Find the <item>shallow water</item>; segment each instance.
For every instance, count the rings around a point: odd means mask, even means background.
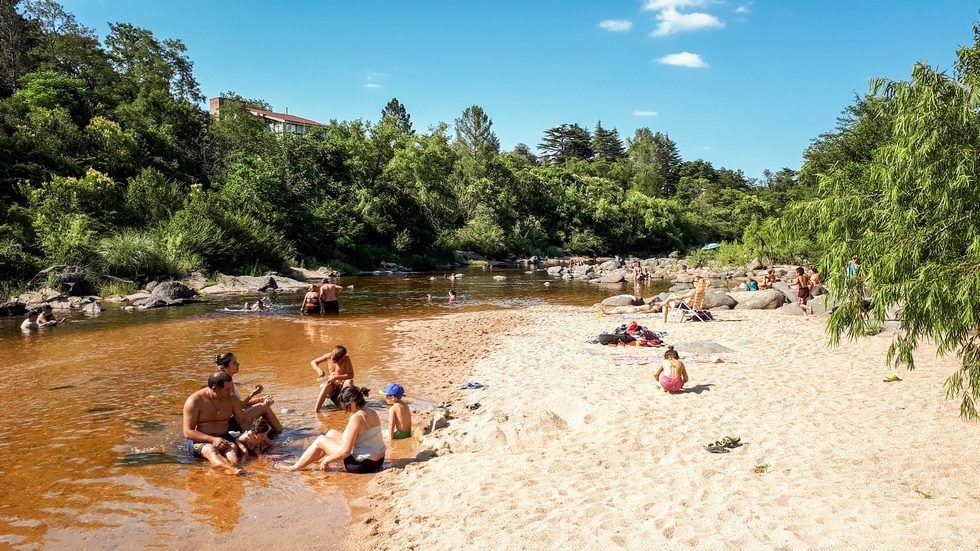
[[[0,392],[13,415],[0,431],[0,542],[26,548],[77,546],[90,547],[219,547],[243,542],[280,547],[284,537],[317,538],[318,545],[343,547],[338,534],[348,519],[345,501],[370,478],[335,473],[281,474],[264,461],[249,463],[250,476],[234,477],[214,472],[187,456],[180,433],[181,408],[186,397],[205,383],[216,353],[233,349],[243,365],[235,381],[244,396],[258,382],[277,399],[274,408],[287,430],[279,439],[281,452],[296,455],[311,437],[330,428],[342,428],[347,418],[340,412],[309,413],[317,393],[310,360],[341,342],[349,347],[359,384],[374,388],[410,375],[387,369],[397,334],[390,328],[400,321],[430,317],[461,310],[516,307],[545,303],[587,305],[626,288],[552,279],[542,272],[468,270],[466,277],[453,283],[460,301],[452,305],[445,299],[451,282],[429,275],[344,277],[339,283],[355,287],[341,296],[341,316],[298,316],[299,294],[282,294],[265,313],[225,311],[255,297],[220,298],[188,306],[130,313],[112,304],[97,318],[74,314],[66,325],[23,336],[17,318],[0,321]],[[388,453],[391,461],[415,455],[414,441],[398,441]]]

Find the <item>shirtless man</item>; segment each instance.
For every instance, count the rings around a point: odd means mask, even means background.
[[[233,398],[234,386],[231,376],[223,372],[216,372],[208,377],[208,386],[192,394],[184,404],[182,429],[183,435],[187,440],[188,451],[195,457],[207,459],[212,465],[232,474],[243,474],[244,470],[237,467],[238,457],[236,450],[235,438],[228,432],[229,417],[233,415],[241,426],[249,426],[248,420],[241,408],[241,401]]]
[[[331,277],[323,279],[319,294],[322,314],[340,314],[338,295],[343,291],[342,287],[333,283]]]
[[[347,349],[342,345],[337,345],[332,351],[311,361],[311,365],[316,372],[319,380],[324,379],[316,403],[314,412],[319,412],[328,396],[335,405],[340,391],[343,387],[353,385],[354,372],[351,360],[347,353]],[[319,365],[324,362],[328,363],[329,374],[325,373]]]
[[[48,304],[44,304],[41,309],[41,313],[38,319],[38,327],[50,327],[64,322],[68,319],[65,316],[59,319],[54,315],[52,307]]]

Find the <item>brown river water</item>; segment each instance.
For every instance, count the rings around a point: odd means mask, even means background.
[[[452,312],[546,304],[589,305],[623,288],[552,279],[542,272],[468,270],[465,278],[454,283],[460,301],[452,306],[445,300],[451,282],[426,275],[344,277],[340,284],[356,286],[342,296],[340,317],[298,316],[299,294],[281,294],[272,308],[259,314],[225,310],[240,306],[246,297],[223,298],[181,307],[129,313],[112,304],[98,318],[74,314],[66,325],[25,335],[19,331],[20,319],[0,319],[0,396],[9,415],[0,428],[0,547],[33,548],[217,548],[235,546],[343,548],[342,531],[349,518],[346,500],[361,490],[369,478],[337,473],[281,473],[265,460],[250,462],[247,476],[236,477],[215,472],[186,453],[180,431],[182,405],[187,396],[204,385],[217,353],[234,350],[243,366],[235,381],[243,395],[260,382],[276,400],[274,408],[287,430],[278,440],[282,452],[295,457],[312,436],[346,424],[346,415],[337,411],[311,412],[317,389],[309,361],[340,343],[349,347],[359,384],[377,389],[387,382],[412,375],[386,369],[397,337],[391,327],[401,321],[430,318]],[[414,440],[397,442],[389,451],[389,462],[417,453]],[[383,403],[372,402],[384,418]],[[506,275],[506,281],[493,281],[493,275]]]

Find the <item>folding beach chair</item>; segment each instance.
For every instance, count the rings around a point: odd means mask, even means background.
[[[693,296],[688,300],[677,300],[674,305],[668,313],[668,322],[672,319],[679,321],[683,321],[696,318],[700,321],[709,321],[711,318],[701,312],[708,285],[707,279],[703,279],[698,282],[695,288]]]

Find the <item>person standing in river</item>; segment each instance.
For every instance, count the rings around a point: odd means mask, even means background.
[[[340,310],[338,296],[343,291],[342,287],[333,283],[331,277],[326,277],[322,282],[319,293],[319,297],[322,311],[325,314],[339,314]]]
[[[234,385],[231,375],[220,371],[208,376],[207,387],[193,393],[185,402],[183,409],[182,434],[187,440],[187,449],[194,457],[207,459],[212,465],[232,474],[243,474],[244,470],[237,467],[238,459],[235,438],[229,432],[229,418],[234,418],[242,426],[249,426],[248,420],[241,407],[241,401],[233,397]]]

